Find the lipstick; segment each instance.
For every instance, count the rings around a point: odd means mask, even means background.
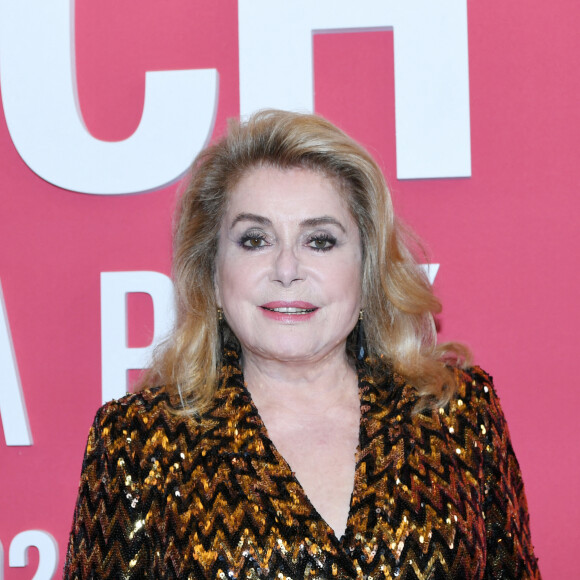
[[[273,320],[286,323],[294,323],[311,319],[319,308],[309,302],[299,301],[273,301],[260,306],[265,316]]]

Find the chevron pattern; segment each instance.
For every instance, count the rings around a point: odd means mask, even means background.
[[[320,579],[324,578],[421,580],[466,579],[540,579],[531,543],[526,502],[518,464],[513,452],[507,427],[490,377],[477,367],[468,372],[456,370],[459,392],[445,409],[412,415],[417,394],[400,376],[389,376],[379,384],[360,368],[361,420],[357,465],[347,530],[339,540],[311,504],[291,470],[272,443],[244,384],[235,353],[227,352],[216,403],[199,421],[171,412],[176,402],[162,389],[147,390],[101,407],[90,431],[64,573],[66,579],[136,578],[167,579]]]

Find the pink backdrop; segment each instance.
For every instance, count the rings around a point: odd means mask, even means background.
[[[580,462],[577,416],[580,396],[575,383],[579,325],[577,256],[580,242],[577,156],[580,149],[579,3],[573,0],[510,2],[468,0],[472,174],[471,178],[406,180],[396,179],[392,31],[314,35],[315,108],[364,143],[379,159],[391,184],[397,209],[429,245],[433,261],[441,265],[434,285],[445,306],[440,321],[442,339],[460,339],[472,347],[477,362],[494,375],[526,482],[533,536],[544,579],[575,578],[580,515],[577,497]],[[87,432],[101,398],[100,272],[148,270],[169,274],[170,228],[176,185],[137,195],[105,196],[82,194],[57,188],[36,176],[18,155],[0,111],[0,281],[33,442],[32,446],[7,446],[0,430],[0,540],[5,554],[0,578],[31,579],[38,564],[38,553],[31,549],[27,568],[9,567],[8,552],[14,537],[25,530],[47,530],[59,544],[58,577],[62,568]],[[126,139],[139,126],[143,105],[145,70],[216,68],[219,72],[219,100],[214,135],[222,134],[228,117],[239,115],[238,14],[235,0],[139,1],[102,0],[76,3],[76,62],[80,104],[85,123],[94,136],[109,141]],[[145,346],[152,337],[151,307],[142,294],[129,301],[129,346]]]

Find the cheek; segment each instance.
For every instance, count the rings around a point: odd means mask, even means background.
[[[255,286],[252,277],[254,273],[253,269],[247,267],[241,259],[226,256],[216,261],[216,273],[214,280],[217,300],[220,307],[226,307],[230,310],[235,309]]]
[[[359,256],[351,256],[335,264],[325,272],[325,286],[338,298],[342,298],[348,301],[354,301],[359,302],[361,296],[362,288],[361,265]]]

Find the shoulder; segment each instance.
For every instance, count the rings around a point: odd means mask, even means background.
[[[194,431],[196,424],[195,420],[175,412],[169,396],[163,388],[158,387],[140,391],[106,403],[97,411],[89,437],[88,448],[99,448],[100,452],[111,457],[123,456],[138,463],[145,456],[159,449],[162,444],[178,436],[177,431]]]
[[[399,391],[398,396],[405,403],[411,424],[419,425],[427,424],[436,431],[448,432],[453,435],[454,441],[460,439],[467,445],[472,445],[476,439],[485,443],[491,425],[504,423],[503,415],[491,376],[477,365],[469,368],[448,367],[454,378],[453,393],[446,404],[429,408],[417,409],[417,403],[420,399],[415,389],[412,396],[404,396],[410,391],[407,384]]]
[[[125,428],[149,423],[153,418],[161,413],[167,413],[169,410],[169,398],[162,388],[151,388],[136,393],[128,394],[118,399],[111,400],[98,409],[95,419],[95,426],[108,432],[121,428]]]
[[[459,368],[453,368],[456,385],[456,391],[454,396],[451,400],[451,404],[455,403],[460,406],[463,402],[471,405],[479,403],[482,399],[486,401],[490,400],[492,396],[496,396],[493,380],[492,376],[478,366],[474,366],[463,369]]]
[[[455,369],[457,384],[456,392],[445,409],[442,413],[453,426],[463,432],[469,431],[482,443],[486,452],[500,451],[504,453],[511,450],[511,445],[508,425],[491,375],[477,366],[465,369]]]
[[[457,389],[449,404],[451,410],[456,412],[475,413],[486,415],[493,417],[503,416],[499,398],[491,375],[478,366],[475,366],[464,369],[454,369],[456,380]]]

